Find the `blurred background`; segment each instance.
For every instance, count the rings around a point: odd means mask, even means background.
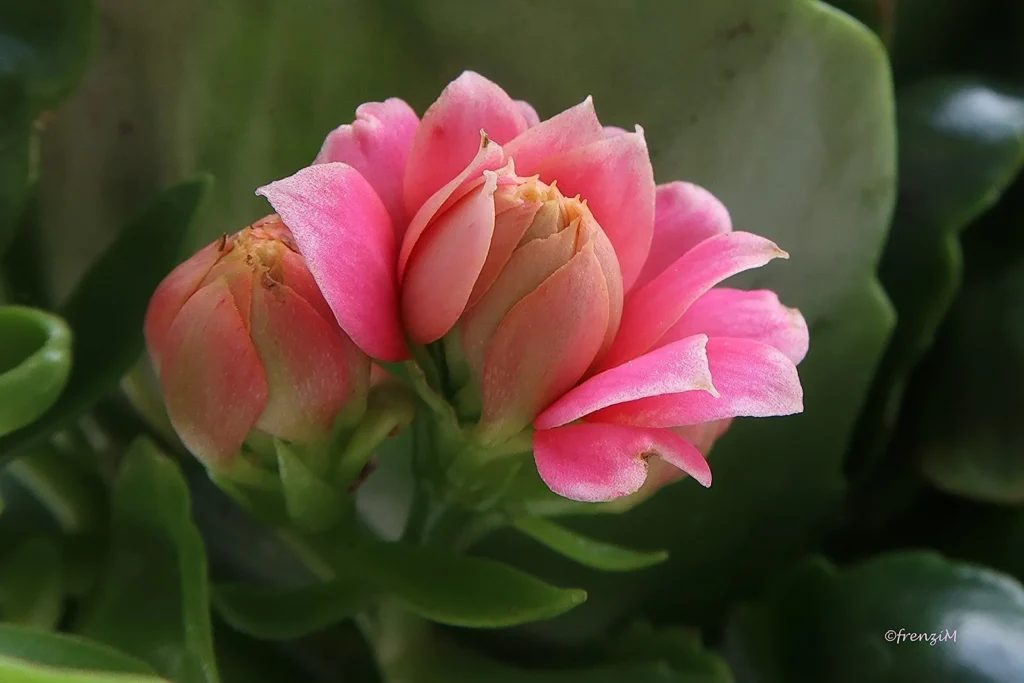
[[[560,585],[586,587],[588,603],[556,620],[500,632],[452,633],[452,643],[511,668],[472,674],[424,672],[424,681],[628,680],[570,673],[586,663],[634,660],[662,661],[651,681],[999,681],[1024,681],[1024,335],[1024,4],[1016,0],[710,0],[510,0],[498,4],[463,0],[97,0],[0,0],[0,255],[0,300],[60,311],[92,267],[161,189],[204,171],[215,180],[185,240],[182,255],[269,212],[253,189],[310,163],[327,131],[351,119],[358,104],[399,95],[420,113],[463,68],[477,70],[548,117],[592,94],[604,124],[644,127],[659,183],[682,178],[710,188],[730,210],[735,228],[766,235],[792,254],[736,284],[774,289],[809,320],[812,350],[800,368],[807,412],[784,420],[738,422],[711,454],[716,486],[707,492],[687,481],[624,514],[570,517],[571,526],[597,538],[672,553],[669,562],[643,572],[604,575],[578,566],[510,532],[489,537],[478,549]],[[348,626],[270,648],[217,622],[216,652],[227,681],[373,681],[366,647]],[[0,567],[41,566],[15,556],[44,531],[61,558],[99,571],[106,528],[62,526],[23,450],[0,436],[0,456],[22,456],[1,475]],[[195,471],[190,493],[214,577],[292,572],[254,526]],[[144,429],[116,389],[79,406],[95,448],[120,444],[118,434]],[[880,652],[874,641],[889,629],[928,633],[957,632],[957,643],[902,643]],[[77,591],[61,581],[49,626],[71,623]],[[0,570],[0,612],[10,622],[12,596],[29,584],[6,582]],[[79,476],[107,511],[106,474]],[[106,641],[145,659],[145,648],[117,635]],[[400,485],[404,472],[383,468],[377,486]],[[208,681],[185,672],[176,681]]]

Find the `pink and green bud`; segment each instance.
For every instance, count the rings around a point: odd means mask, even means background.
[[[338,417],[350,413],[357,417],[365,408],[371,360],[342,332],[280,217],[274,214],[209,245],[179,266],[162,282],[150,302],[145,328],[148,350],[159,376],[170,420],[186,447],[212,469],[229,467],[245,441],[255,432],[296,443],[312,443],[328,438]]]

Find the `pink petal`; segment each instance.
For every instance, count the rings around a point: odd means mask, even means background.
[[[400,281],[404,276],[410,255],[423,232],[436,216],[446,210],[472,188],[484,181],[483,174],[484,170],[496,170],[506,164],[506,157],[501,146],[486,138],[478,138],[479,149],[476,156],[465,169],[426,201],[413,216],[400,246],[398,262],[398,276]]]
[[[720,281],[745,270],[763,265],[776,257],[789,258],[787,254],[770,241],[752,234],[743,232],[730,232],[707,239],[688,251],[660,275],[643,287],[634,291],[626,301],[620,330],[611,349],[600,364],[602,368],[611,367],[643,354],[654,346],[696,300]]]
[[[162,362],[167,334],[176,316],[191,296],[195,294],[204,279],[217,262],[221,254],[219,239],[204,248],[176,267],[159,285],[150,300],[145,319],[144,330],[148,351],[158,373]]]
[[[569,423],[608,406],[661,394],[694,391],[704,391],[715,393],[705,348],[708,342],[707,335],[696,335],[662,347],[641,357],[590,378],[564,395],[536,418],[533,425],[538,429],[549,429]]]
[[[529,171],[539,173],[544,182],[555,182],[566,197],[578,194],[585,200],[594,216],[607,235],[618,257],[624,289],[628,292],[639,274],[649,250],[654,227],[655,191],[653,172],[642,131],[604,139],[545,160]],[[527,170],[519,167],[519,160],[513,155],[521,174]]]
[[[488,346],[500,323],[517,303],[537,288],[573,258],[577,250],[578,230],[567,228],[544,239],[534,240],[515,250],[496,280],[483,297],[464,315],[460,324],[463,350],[469,365],[478,376],[482,376],[484,361]]]
[[[733,418],[729,418],[685,426],[672,428],[673,432],[679,435],[700,451],[705,457],[709,455],[716,441],[724,435],[733,422]]]
[[[208,465],[215,467],[226,466],[237,453],[262,412],[267,401],[268,387],[263,367],[236,307],[227,284],[223,279],[218,279],[195,293],[183,307],[168,331],[160,377],[169,417],[176,431],[187,448]]]
[[[570,261],[514,306],[498,327],[487,349],[481,388],[483,408],[477,432],[482,443],[499,443],[526,428],[543,409],[578,382],[592,362],[603,341],[608,322],[608,293],[600,266],[591,245],[587,245]]]
[[[540,122],[540,118],[534,107],[529,102],[522,100],[516,100],[515,103],[519,108],[529,127],[537,126]]]
[[[604,126],[603,130],[605,137],[615,137],[620,135],[624,135],[630,133],[626,129],[616,126]]]
[[[585,423],[538,431],[534,435],[534,455],[539,474],[553,492],[570,499],[585,502],[603,502],[631,494],[640,489],[647,476],[647,458],[655,455],[684,471],[706,487],[712,482],[710,468],[700,452],[682,438],[668,430],[638,428],[619,425]]]
[[[253,286],[251,336],[265,370],[269,399],[255,427],[280,438],[302,442],[329,435],[338,414],[349,401],[364,396],[369,381],[370,361],[341,331],[332,319],[329,323],[305,300],[289,287],[266,278]]]
[[[496,84],[473,71],[466,71],[446,87],[438,99],[426,112],[412,144],[404,181],[404,202],[409,215],[415,214],[422,204],[455,177],[472,161],[479,148],[481,131],[485,131],[489,138],[500,145],[510,141],[529,127],[520,107]]]
[[[383,202],[391,218],[397,244],[400,240],[408,222],[403,195],[403,181],[410,149],[419,124],[419,119],[414,110],[401,99],[391,98],[381,103],[376,102],[361,104],[356,111],[356,120],[351,124],[341,125],[327,136],[314,163],[343,162],[354,168],[369,182]]]
[[[762,342],[746,339],[710,338],[707,350],[712,379],[719,394],[717,398],[706,392],[695,391],[644,398],[634,402],[618,404],[592,414],[588,419],[647,427],[670,427],[690,425],[732,417],[765,417],[795,414],[803,411],[803,392],[795,365],[780,350]]]
[[[808,352],[809,334],[805,320],[798,310],[782,305],[775,293],[768,290],[747,291],[725,288],[713,288],[696,301],[658,343],[664,344],[700,333],[713,337],[753,339],[773,346],[781,351],[795,364],[799,364]]]
[[[605,136],[594,109],[592,98],[589,97],[581,103],[533,127],[506,145],[506,153],[513,158],[521,175],[527,176],[536,173],[536,167],[547,158],[564,153],[600,140]]]
[[[518,244],[537,215],[541,203],[535,202],[526,202],[505,210],[494,218],[494,233],[484,263],[467,304],[468,309],[477,303],[491,287],[509,261]]]
[[[397,289],[394,266],[396,249],[390,219],[383,204],[367,181],[352,167],[336,162],[310,166],[291,176],[258,189],[256,193],[267,198],[291,231],[309,269],[342,328],[357,345],[372,357],[388,361],[403,360],[407,355],[399,321]]]
[[[416,344],[427,344],[439,339],[452,329],[465,309],[471,293],[487,257],[495,225],[494,203],[493,198],[497,180],[495,174],[488,172],[488,180],[441,215],[419,239],[408,265],[402,285],[402,307],[404,324]]]
[[[673,182],[657,186],[654,234],[651,249],[636,286],[641,287],[663,272],[675,261],[700,242],[715,235],[730,232],[732,227],[728,211],[715,196],[700,186],[683,182]]]

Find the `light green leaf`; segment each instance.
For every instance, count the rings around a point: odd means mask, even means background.
[[[374,585],[346,579],[296,588],[282,588],[249,584],[226,584],[215,587],[213,599],[219,615],[236,630],[260,639],[273,640],[291,640],[311,634],[354,616],[370,607],[380,596]]]
[[[144,675],[79,671],[33,664],[11,658],[0,656],[0,673],[5,683],[169,683],[164,679]]]
[[[67,383],[72,361],[72,334],[66,323],[56,316],[38,310],[14,306],[0,306],[0,440],[5,435],[33,422],[57,400]]]
[[[64,601],[61,549],[54,538],[36,537],[4,553],[0,558],[0,612],[5,622],[44,629],[55,629],[63,613]]]
[[[332,487],[306,465],[296,451],[285,442],[275,439],[275,443],[281,487],[289,517],[301,529],[308,532],[324,531],[336,525],[345,517],[347,503],[344,492]]]
[[[640,552],[588,538],[548,520],[540,517],[520,516],[512,521],[516,529],[551,549],[585,566],[606,571],[629,571],[646,568],[665,561],[668,557],[667,552]]]
[[[18,626],[0,624],[0,655],[9,660],[17,659],[58,668],[70,668],[91,671],[101,671],[140,674],[153,674],[152,669],[145,663],[105,645],[79,637]]]
[[[778,580],[760,604],[736,611],[727,629],[726,652],[739,680],[761,683],[889,683],[896,681],[955,681],[965,683],[1016,683],[1024,666],[1024,590],[1019,583],[992,570],[953,562],[929,552],[901,552],[876,557],[839,572],[822,559],[803,563]]]
[[[144,348],[143,321],[150,297],[161,280],[180,260],[189,225],[209,183],[207,178],[182,182],[158,195],[136,219],[122,230],[117,239],[91,268],[63,307],[61,313],[75,334],[75,364],[66,390],[40,421],[18,432],[0,438],[0,458],[13,454],[17,449],[42,437],[77,416],[113,387],[137,360]]]
[[[114,487],[111,546],[103,581],[76,630],[84,635],[109,644],[146,661],[176,683],[218,683],[212,640],[205,553],[199,533],[192,524],[188,488],[177,466],[141,437],[129,449]]]

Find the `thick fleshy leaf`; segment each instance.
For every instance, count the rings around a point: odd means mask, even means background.
[[[436,102],[426,111],[412,144],[404,181],[405,206],[409,216],[415,214],[425,201],[462,172],[479,150],[481,131],[500,145],[507,143],[526,130],[529,125],[520,107],[495,83],[472,71],[466,71],[445,88]]]
[[[66,385],[71,367],[72,334],[66,323],[56,316],[29,308],[8,306],[0,308],[0,437],[28,425],[45,412],[55,402]]]
[[[178,435],[189,450],[214,469],[229,464],[260,417],[267,403],[268,390],[267,375],[225,281],[217,280],[193,295],[181,310],[167,334],[160,377],[168,415]]]
[[[661,273],[685,253],[702,241],[715,235],[732,231],[732,225],[728,210],[707,190],[691,183],[676,181],[658,186],[656,190],[656,204],[654,230],[651,248],[636,284],[637,288],[644,285]]]
[[[961,681],[965,683],[1016,683],[1024,666],[1024,653],[1019,645],[1024,639],[1024,588],[1011,578],[983,567],[954,563],[930,552],[901,552],[879,556],[838,571],[822,558],[802,562],[777,580],[760,604],[736,611],[727,629],[726,654],[739,679],[756,683],[889,683],[893,681]],[[795,635],[803,628],[809,629],[805,635]]]
[[[555,182],[565,196],[581,195],[615,249],[622,275],[624,289],[628,291],[638,276],[648,255],[654,228],[655,188],[653,172],[643,131],[638,129],[636,133],[607,138],[544,160],[532,167],[517,163],[518,173],[527,175],[537,173],[549,184]]]
[[[234,628],[256,638],[268,640],[292,640],[306,636],[353,617],[370,608],[378,598],[377,589],[370,585],[346,579],[290,589],[248,584],[227,584],[215,586],[213,598],[218,614]]]
[[[112,502],[112,527],[107,567],[97,591],[85,606],[75,631],[145,660],[162,674],[179,683],[218,683],[212,638],[205,552],[199,533],[192,523],[188,487],[177,466],[147,441],[140,438],[129,448],[115,484]]]
[[[63,669],[128,674],[152,674],[153,670],[144,662],[100,643],[72,635],[48,632],[37,629],[0,624],[0,655],[6,659],[14,659]]]
[[[266,197],[290,230],[308,267],[341,326],[357,345],[372,357],[388,361],[400,360],[407,356],[398,319],[398,303],[394,263],[396,252],[395,237],[386,208],[369,183],[352,167],[335,162],[310,166],[289,177],[259,188],[256,193]]]
[[[607,368],[639,356],[654,347],[658,342],[696,300],[724,279],[749,269],[762,266],[776,258],[787,258],[788,254],[769,240],[749,233],[731,232],[709,238],[687,252],[645,286],[632,292],[625,303],[619,335],[600,366]]]
[[[566,424],[606,407],[654,396],[696,391],[716,394],[706,349],[708,339],[707,335],[697,334],[660,348],[632,361],[593,376],[561,397],[534,420],[536,429],[548,429]]]
[[[57,627],[64,610],[64,589],[62,571],[62,549],[55,539],[40,536],[26,541],[19,546],[6,549],[0,561],[0,612],[7,623],[53,631]]]
[[[6,657],[0,655],[0,673],[6,683],[170,683],[164,679],[149,675],[114,673],[74,670],[46,666]]]
[[[693,391],[655,396],[612,406],[593,414],[591,419],[648,427],[669,427],[691,425],[733,417],[768,417],[794,414],[803,411],[803,392],[795,365],[783,352],[763,342],[746,339],[712,338],[707,342],[707,355],[712,381],[718,393],[717,397],[706,391]]]
[[[610,424],[585,423],[534,432],[534,455],[539,474],[552,491],[569,499],[592,503],[612,500],[637,492],[647,477],[647,457],[657,456],[691,475],[704,486],[711,486],[711,472],[704,457],[691,445],[671,431]]]
[[[783,306],[776,293],[766,290],[745,291],[726,288],[713,288],[697,300],[658,343],[664,344],[700,333],[713,337],[721,337],[751,339],[771,345],[783,352],[794,364],[799,364],[807,354],[809,343],[809,335],[806,322],[798,310]]]
[[[354,168],[369,182],[383,202],[391,218],[397,245],[401,241],[407,222],[407,216],[403,196],[403,180],[411,146],[419,124],[419,118],[407,103],[396,97],[384,101],[362,104],[356,110],[356,120],[351,124],[341,125],[327,136],[314,163],[342,162]]]
[[[418,240],[403,278],[401,298],[403,321],[413,341],[422,344],[434,342],[449,332],[463,312],[486,260],[495,226],[494,194],[497,181],[496,174],[488,173],[484,183],[438,217]]]
[[[663,562],[667,557],[667,552],[643,552],[632,550],[586,537],[541,517],[519,516],[512,521],[516,529],[551,549],[585,566],[606,571],[630,571],[642,569]]]
[[[483,441],[501,442],[524,429],[545,408],[579,381],[596,356],[604,341],[609,320],[608,290],[592,245],[586,245],[573,259],[512,307],[498,326],[487,348],[484,364],[481,388],[483,407],[477,430]]]
[[[74,333],[74,363],[67,387],[58,400],[37,422],[0,439],[0,459],[76,417],[112,388],[138,360],[144,349],[143,324],[150,296],[163,278],[180,259],[191,221],[209,184],[209,179],[204,177],[174,185],[152,199],[138,216],[121,230],[117,238],[91,267],[59,311]]]

